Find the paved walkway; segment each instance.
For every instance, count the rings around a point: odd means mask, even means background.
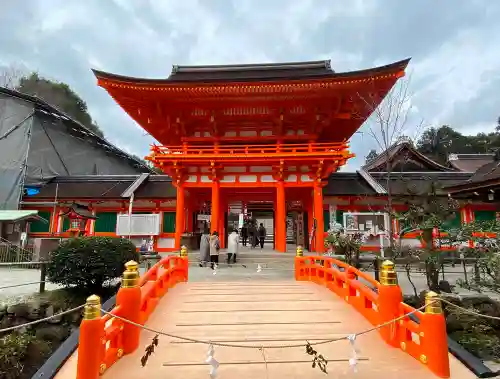
[[[0,287],[17,285],[25,283],[40,282],[40,270],[38,269],[17,268],[11,267],[0,267]],[[39,288],[39,284],[29,284],[31,285],[26,285],[8,288],[0,289],[0,304],[5,303],[13,304],[22,301],[22,299],[29,297],[38,292]],[[46,290],[51,290],[61,288],[57,285],[52,283],[46,283]]]
[[[262,280],[258,281],[242,282],[191,282],[179,284],[163,298],[148,322],[149,327],[173,334],[197,339],[248,345],[279,345],[300,343],[307,339],[311,342],[363,331],[372,327],[362,316],[327,289],[314,283],[297,282],[290,280]],[[357,344],[360,351],[358,373],[353,374],[348,362],[352,355],[352,350],[347,340],[318,346],[317,350],[327,358],[329,377],[366,379],[435,378],[422,364],[399,350],[387,347],[376,331],[359,337]],[[135,378],[142,377],[152,379],[174,378],[193,379],[209,378],[210,366],[205,362],[208,346],[201,344],[181,341],[160,335],[158,348],[144,369],[140,364],[143,348],[149,344],[154,334],[143,330],[141,337],[141,349],[131,355],[124,357],[106,372],[102,378]],[[311,368],[312,358],[306,354],[304,347],[290,348],[264,349],[263,353],[257,348],[244,349],[240,348],[215,347],[215,358],[221,363],[217,378],[222,379],[326,378],[318,368]],[[450,356],[452,367],[451,379],[467,379],[476,377]],[[55,379],[75,379],[76,356],[72,356]]]

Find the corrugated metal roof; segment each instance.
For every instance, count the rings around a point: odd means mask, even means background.
[[[46,220],[38,216],[38,210],[0,210],[0,221],[7,222],[14,222],[28,219],[37,220],[42,220],[46,221]]]

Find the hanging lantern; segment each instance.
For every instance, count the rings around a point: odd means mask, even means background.
[[[85,229],[86,218],[85,218],[81,215],[80,215],[73,210],[72,210],[65,216],[69,218],[70,222],[70,226],[69,230],[80,231]]]
[[[69,219],[70,228],[66,231],[73,237],[78,237],[84,235],[86,230],[86,225],[89,220],[96,219],[92,214],[87,207],[76,205],[78,204],[74,204],[62,215]]]

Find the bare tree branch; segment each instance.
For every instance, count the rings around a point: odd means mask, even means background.
[[[4,87],[10,89],[15,89],[18,85],[20,80],[24,75],[27,72],[19,66],[15,65],[0,67],[0,87]]]
[[[410,78],[403,78],[398,81],[387,93],[384,98],[380,101],[385,94],[377,88],[374,81],[372,81],[373,88],[368,96],[358,93],[357,95],[362,101],[364,106],[359,115],[364,121],[367,114],[371,115],[367,121],[368,134],[375,142],[380,154],[384,154],[386,177],[387,207],[386,211],[391,215],[391,221],[387,232],[389,235],[391,248],[394,244],[394,239],[392,227],[393,203],[393,192],[391,176],[394,167],[391,158],[391,151],[395,144],[401,141],[403,137],[409,138],[407,131],[408,125],[409,115],[412,109],[411,94],[409,90]],[[415,126],[418,130],[423,126],[423,120]]]

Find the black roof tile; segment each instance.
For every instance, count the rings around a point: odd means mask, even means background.
[[[142,84],[164,84],[190,82],[197,82],[208,83],[212,82],[237,81],[243,82],[248,81],[294,80],[307,79],[336,78],[341,79],[356,76],[368,76],[399,69],[404,70],[411,59],[406,59],[383,66],[362,70],[337,73],[330,68],[330,61],[295,62],[291,63],[261,64],[234,65],[192,66],[173,66],[171,75],[165,79],[158,79],[140,78],[114,74],[97,70],[92,70],[97,78],[114,80],[124,82]]]

